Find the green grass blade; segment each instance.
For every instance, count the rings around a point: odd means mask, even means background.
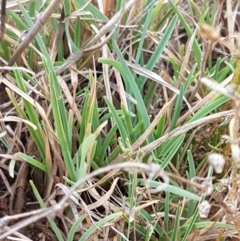
[[[128,67],[118,47],[116,42],[113,39],[113,45],[116,52],[120,60],[120,63],[115,62],[117,61],[112,61],[104,59],[99,60],[99,62],[110,64],[118,69],[118,70],[122,75],[125,83],[128,88],[131,88],[133,92],[135,98],[138,104],[139,111],[141,114],[141,118],[143,121],[145,129],[147,129],[150,124],[150,122],[146,108],[141,94],[131,72]],[[153,140],[153,134],[151,133],[148,138],[150,142],[151,141]]]
[[[45,172],[46,174],[47,170],[47,166],[44,164],[25,154],[20,152],[19,152],[17,153],[16,154],[16,155],[28,163],[34,167],[39,169]]]
[[[107,216],[103,218],[99,221],[94,224],[83,234],[79,240],[80,241],[85,241],[89,239],[91,235],[92,236],[98,229],[98,227],[100,228],[107,223],[111,222],[113,220],[118,218],[122,216],[122,212],[117,212],[119,213],[114,213]]]
[[[74,237],[77,230],[78,229],[82,222],[87,216],[85,213],[84,216],[83,214],[80,218],[79,216],[79,219],[74,222],[70,230],[69,231],[67,241],[74,241]]]
[[[72,160],[68,140],[67,139],[68,134],[69,136],[67,122],[68,124],[66,113],[65,105],[61,96],[62,96],[61,90],[58,82],[54,67],[46,47],[42,39],[38,33],[36,36],[36,40],[38,44],[43,55],[42,57],[44,65],[48,79],[50,88],[51,101],[54,119],[55,124],[57,131],[58,136],[61,149],[67,169],[68,169],[69,175],[72,180],[76,180],[76,175]],[[33,27],[33,23],[30,17],[24,7],[20,5],[20,8],[29,27]]]
[[[60,231],[53,219],[51,217],[47,217],[48,220],[51,226],[51,227],[55,234],[58,240],[59,241],[64,241],[64,240]],[[41,207],[42,208],[46,208],[46,207],[36,187],[32,181],[30,181],[30,184],[31,186],[35,196],[38,202]]]
[[[168,192],[184,198],[196,201],[200,201],[201,199],[202,198],[193,193],[176,186],[170,185],[170,184],[165,188],[165,192]],[[156,181],[150,180],[148,183],[149,187],[153,188],[157,188],[162,184]],[[144,179],[140,179],[139,177],[138,181],[139,185],[144,186],[146,186],[146,181]]]
[[[105,99],[105,100],[109,108],[109,110],[112,114],[114,119],[115,120],[118,127],[118,129],[120,133],[124,144],[126,145],[126,141],[128,138],[127,132],[122,122],[111,102],[106,98]]]
[[[140,59],[140,55],[141,56],[143,52],[142,51],[143,47],[146,34],[147,31],[150,23],[152,13],[154,5],[152,3],[151,6],[149,10],[148,9],[148,13],[145,21],[144,22],[143,29],[141,34],[141,38],[138,45],[137,50],[137,51],[135,59],[135,64],[138,64]]]
[[[192,30],[186,20],[182,15],[178,9],[177,10],[176,4],[171,1],[173,0],[170,0],[168,1],[170,5],[173,10],[178,16],[178,17],[185,29],[189,38],[192,36],[194,31]],[[200,46],[197,41],[197,39],[195,39],[193,44],[193,48],[194,56],[195,57],[198,64],[199,67],[201,62],[201,57],[202,55]]]
[[[181,210],[180,203],[179,203],[177,208],[176,215],[175,219],[174,226],[171,238],[171,241],[174,241],[179,240],[180,236],[179,230],[180,222],[180,218]]]
[[[157,62],[158,62],[161,55],[168,42],[172,35],[174,29],[177,22],[178,18],[179,17],[175,16],[173,18],[166,29],[161,40],[155,50],[145,67],[148,70],[152,70]],[[146,78],[141,76],[142,77],[139,77],[137,81],[139,88],[139,90],[142,90],[146,82]]]
[[[170,193],[168,192],[166,192],[164,207],[164,227],[167,233],[169,229],[169,210],[170,212],[169,208],[170,198]]]
[[[191,217],[188,221],[189,224],[187,229],[184,233],[184,238],[183,236],[182,241],[186,241],[188,237],[188,236],[191,232],[193,229],[193,227],[195,223],[197,220],[199,214],[199,210],[197,209],[195,209],[195,211],[192,217],[192,219]]]
[[[196,113],[195,114],[190,120],[188,123],[195,121],[205,116],[215,110],[222,105],[228,101],[228,98],[224,96],[218,96],[218,99],[217,97],[212,101],[208,103],[203,107]]]
[[[107,149],[110,145],[111,147],[111,142],[114,135],[115,135],[118,128],[117,124],[114,124],[114,125],[110,130],[107,135],[103,143],[101,152],[99,157],[101,165],[105,164],[104,163],[104,158],[106,154]]]
[[[162,150],[161,149],[160,155],[164,155],[163,156],[164,161],[161,163],[161,167],[164,168],[166,168],[168,165],[173,159],[173,158],[179,149],[183,142],[185,137],[184,133],[183,135],[180,135],[175,138],[174,138],[167,143],[168,144],[168,149],[166,151]],[[164,144],[166,144],[165,142]]]

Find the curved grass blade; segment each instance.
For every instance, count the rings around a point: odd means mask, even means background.
[[[28,163],[34,167],[39,169],[45,172],[46,174],[47,170],[47,166],[44,164],[25,154],[20,152],[19,152],[17,153],[16,154],[16,155]]]
[[[79,240],[80,241],[85,241],[89,239],[91,235],[92,236],[98,229],[99,228],[100,228],[107,223],[108,223],[114,220],[115,219],[121,218],[120,217],[124,214],[121,212],[117,212],[119,213],[114,213],[101,219],[101,220],[95,223],[95,225],[93,225],[83,234]]]

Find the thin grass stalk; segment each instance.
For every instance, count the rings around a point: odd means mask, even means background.
[[[5,31],[5,27],[6,11],[6,0],[2,0],[1,3],[1,17],[0,22],[1,20],[0,31],[0,40],[3,39]]]
[[[13,54],[11,58],[8,63],[8,66],[12,66],[17,60],[19,58],[26,48],[31,42],[35,37],[41,29],[46,23],[50,17],[53,12],[58,8],[62,1],[60,0],[53,0],[43,14],[39,17],[33,27],[29,32],[27,36],[19,46]]]
[[[90,51],[88,49],[93,47],[97,42],[99,47],[99,48],[106,43],[101,44],[98,43],[101,38],[108,32],[121,20],[121,16],[125,13],[135,4],[136,0],[131,0],[129,1],[128,1],[123,9],[115,14],[100,30],[85,46],[74,54],[70,56],[68,60],[64,61],[66,62],[58,68],[57,68],[56,72],[58,75],[65,71],[65,70],[75,62],[81,58],[87,51]]]
[[[68,200],[72,194],[77,188],[88,180],[89,180],[104,173],[108,173],[112,172],[112,174],[116,173],[120,170],[128,171],[133,171],[141,173],[144,172],[149,176],[154,177],[152,176],[158,177],[169,176],[169,178],[174,178],[194,187],[198,188],[200,190],[205,190],[202,185],[192,182],[181,177],[175,176],[174,174],[164,171],[159,165],[155,164],[148,164],[133,162],[126,163],[122,163],[110,165],[106,166],[107,167],[100,168],[88,174],[83,176],[70,188],[68,193],[62,198],[60,202],[48,208],[44,208],[38,211],[36,211],[37,215],[33,212],[26,213],[22,215],[6,216],[1,219],[2,228],[10,220],[15,220],[16,218],[25,217],[28,215],[33,215],[32,217],[25,220],[22,220],[19,222],[4,230],[4,232],[0,233],[0,240],[2,240],[8,236],[21,229],[43,218],[48,217],[55,214],[64,208],[68,206]]]

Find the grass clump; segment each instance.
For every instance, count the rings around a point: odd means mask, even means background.
[[[238,207],[239,141],[239,68],[237,36],[234,31],[239,31],[237,23],[237,1],[160,1],[144,0],[114,1],[56,0],[43,2],[37,1],[8,1],[5,9],[3,0],[1,10],[1,32],[0,36],[1,72],[0,106],[1,110],[0,144],[1,158],[1,225],[0,240],[18,238],[24,240],[123,240],[228,240],[240,237]]]

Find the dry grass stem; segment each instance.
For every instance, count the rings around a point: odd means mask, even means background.
[[[14,52],[11,58],[8,63],[8,66],[12,66],[21,55],[26,48],[29,44],[35,37],[48,20],[53,12],[60,6],[61,2],[61,0],[53,0],[44,13],[39,17],[34,25],[27,35],[25,39],[22,41]]]

